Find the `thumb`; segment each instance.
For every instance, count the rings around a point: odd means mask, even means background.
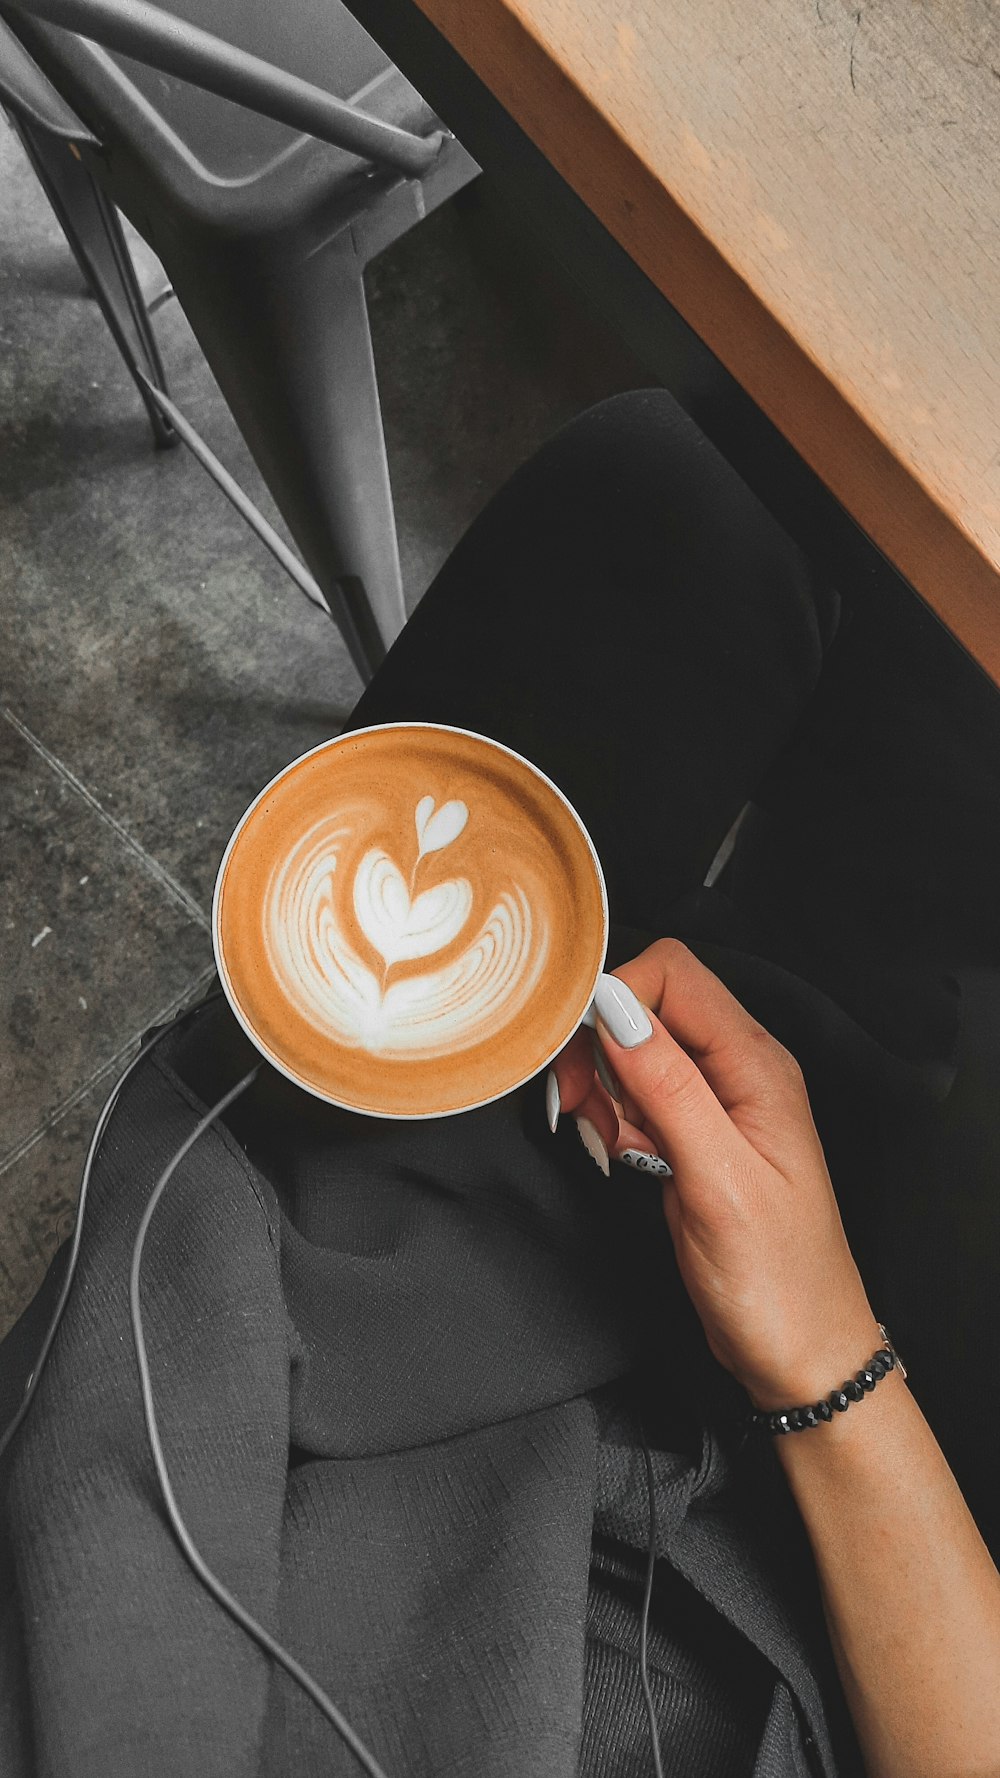
[[[731,1121],[700,1070],[651,1009],[642,1004],[627,983],[612,975],[602,975],[594,992],[597,1031],[609,1063],[665,1160],[677,1171],[704,1165],[706,1154],[732,1140]]]

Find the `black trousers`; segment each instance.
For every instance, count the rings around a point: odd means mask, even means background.
[[[574,803],[591,832],[607,876],[612,923],[657,932],[676,899],[700,885],[726,832],[790,735],[817,681],[825,650],[838,628],[839,600],[667,392],[656,390],[613,397],[570,424],[510,480],[455,549],[352,714],[348,728],[409,718],[477,729],[525,754],[551,776]]]

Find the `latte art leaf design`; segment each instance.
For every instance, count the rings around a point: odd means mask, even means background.
[[[418,892],[414,888],[422,859],[456,842],[465,830],[471,814],[465,803],[455,800],[438,807],[428,794],[416,804],[415,823],[418,852],[409,879],[382,847],[368,847],[355,868],[353,883],[338,888],[338,872],[357,843],[350,815],[326,816],[301,838],[270,882],[264,909],[265,942],[272,967],[286,996],[309,1023],[342,1044],[389,1058],[444,1057],[482,1041],[517,1016],[538,984],[548,958],[550,941],[547,921],[517,881],[498,886],[486,916],[458,955],[436,968],[390,980],[392,966],[434,957],[459,941],[470,922],[474,898],[471,882],[457,875]],[[376,974],[348,938],[340,909],[346,901],[383,968]]]

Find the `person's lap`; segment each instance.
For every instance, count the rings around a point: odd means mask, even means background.
[[[620,964],[666,930],[669,908],[700,883],[727,829],[794,724],[820,669],[824,646],[836,629],[838,601],[666,393],[653,391],[616,399],[581,417],[546,447],[500,492],[451,556],[353,713],[349,727],[403,720],[438,721],[481,731],[522,752],[548,773],[578,808],[594,839],[608,880],[612,929],[608,965]],[[503,1170],[512,1194],[533,1193],[538,1204],[570,1187],[583,1206],[604,1183],[572,1131],[548,1135],[540,1078],[502,1102],[460,1118],[384,1124],[314,1105],[284,1081],[267,1079],[227,1120],[269,1179],[280,1179],[291,1126],[313,1157],[334,1149],[339,1170],[376,1177],[384,1194],[434,1170],[447,1185]],[[651,1312],[661,1339],[675,1339],[680,1316],[690,1345],[694,1311],[658,1281],[673,1256],[650,1194],[629,1174],[629,1204],[620,1206],[620,1242],[609,1231],[607,1288],[618,1300],[671,1298]],[[175,1046],[175,1067],[207,1104],[237,1075],[241,1037],[213,1016]],[[642,1225],[658,1221],[652,1242],[633,1225],[632,1206]],[[628,1276],[636,1263],[648,1277]]]

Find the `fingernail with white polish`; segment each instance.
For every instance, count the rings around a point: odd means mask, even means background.
[[[652,1037],[653,1027],[647,1012],[630,988],[615,976],[604,974],[598,979],[594,999],[597,1011],[614,1040],[627,1050],[637,1047]]]
[[[610,1177],[609,1151],[600,1133],[590,1119],[584,1116],[577,1116],[575,1120],[579,1134],[584,1146],[606,1177]]]
[[[582,1017],[581,1023],[593,1030],[596,1026],[596,1011],[595,1002],[591,1001]]]
[[[551,1132],[555,1134],[561,1109],[561,1101],[558,1080],[554,1070],[550,1069],[547,1074],[545,1091],[546,1099],[546,1112],[548,1124]]]
[[[622,1088],[614,1073],[608,1065],[599,1041],[595,1035],[592,1043],[595,1068],[599,1079],[613,1100],[622,1101]]]
[[[616,1158],[638,1171],[665,1176],[672,1176],[672,1170],[667,1163],[657,1156],[644,1151],[629,1149],[621,1153]]]

